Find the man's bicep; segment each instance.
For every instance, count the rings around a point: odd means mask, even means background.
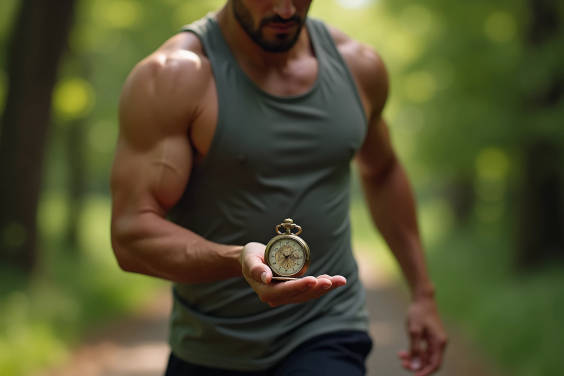
[[[118,143],[112,174],[112,192],[116,206],[123,206],[126,211],[145,212],[149,211],[164,215],[181,197],[188,181],[192,164],[192,155],[190,145],[186,135],[168,137],[158,140],[154,140],[154,145],[149,148],[135,148],[125,140],[121,139]]]
[[[168,137],[160,142],[158,146],[158,153],[151,158],[150,163],[150,169],[152,172],[151,193],[163,209],[168,210],[178,202],[184,192],[189,179],[192,166],[192,150],[188,138],[186,134],[172,136]]]
[[[188,121],[179,116],[174,105],[169,107],[172,101],[155,92],[154,76],[148,74],[149,69],[141,69],[132,74],[125,86],[120,103],[120,130],[112,174],[112,192],[116,209],[123,208],[128,212],[132,211],[139,212],[153,211],[162,214],[176,203],[181,196],[187,183],[192,165],[192,151],[188,137],[187,126]]]

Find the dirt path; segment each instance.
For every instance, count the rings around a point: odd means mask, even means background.
[[[163,374],[169,350],[166,340],[168,329],[167,317],[170,311],[171,300],[167,290],[165,290],[136,316],[121,319],[105,327],[88,339],[71,357],[70,361],[65,366],[38,374],[37,376],[159,376]]]
[[[360,264],[361,275],[367,289],[367,306],[370,313],[371,321],[370,331],[374,342],[374,346],[367,363],[369,376],[393,376],[412,375],[401,367],[396,355],[399,350],[407,349],[408,343],[404,328],[404,323],[408,302],[407,298],[393,282],[374,266],[369,264]],[[447,325],[447,329],[449,336],[449,344],[441,371],[436,375],[447,376],[501,376],[478,352],[476,348],[472,347],[455,328]]]
[[[105,328],[92,338],[73,354],[69,363],[62,368],[45,372],[37,376],[162,376],[169,350],[166,342],[167,330],[167,317],[171,303],[169,294],[166,290],[161,296],[137,316],[119,321]],[[396,356],[397,351],[407,346],[407,339],[404,330],[404,319],[407,303],[405,298],[386,276],[373,266],[364,263],[361,267],[361,274],[367,288],[367,304],[372,319],[371,332],[374,342],[374,347],[368,362],[369,376],[401,376],[410,374],[401,369]],[[458,334],[449,329],[450,343],[443,369],[437,374],[444,376],[498,376]]]

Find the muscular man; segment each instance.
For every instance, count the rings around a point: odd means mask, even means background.
[[[446,338],[437,310],[417,228],[413,198],[406,176],[394,153],[382,112],[389,89],[384,65],[374,51],[321,22],[307,17],[311,0],[228,0],[222,9],[186,27],[135,67],[124,85],[120,106],[120,131],[112,175],[112,243],[118,263],[124,270],[172,280],[174,301],[171,322],[170,342],[172,349],[166,375],[364,375],[364,361],[371,348],[363,290],[351,249],[349,217],[349,169],[351,160],[356,158],[371,215],[398,261],[413,295],[407,318],[410,348],[398,354],[405,368],[420,376],[432,374],[441,364]],[[305,278],[274,284],[271,271],[264,261],[265,244],[273,235],[273,226],[290,217],[304,228],[303,237],[311,248],[311,265]]]

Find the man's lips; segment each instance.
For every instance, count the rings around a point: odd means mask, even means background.
[[[290,22],[286,23],[268,23],[266,26],[277,31],[282,32],[286,32],[297,26],[297,22]]]

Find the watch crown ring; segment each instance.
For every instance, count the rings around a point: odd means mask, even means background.
[[[303,232],[302,231],[302,227],[298,225],[293,222],[293,220],[288,218],[283,221],[283,223],[281,223],[275,226],[275,232],[281,235],[284,234],[290,235],[288,234],[298,235]]]

